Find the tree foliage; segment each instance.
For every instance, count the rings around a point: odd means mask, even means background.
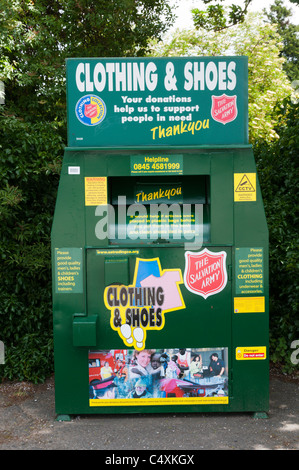
[[[166,0],[39,0],[0,0],[2,14],[0,18],[0,80],[4,80],[6,87],[6,108],[27,120],[65,120],[65,58],[70,57],[143,56],[146,50],[149,38],[159,38],[172,21],[173,16]]]
[[[298,316],[299,304],[299,289],[298,285],[299,271],[299,259],[298,248],[299,244],[298,227],[299,223],[298,204],[298,192],[299,180],[298,176],[299,124],[299,105],[288,98],[275,107],[273,113],[277,121],[276,131],[280,138],[270,143],[260,141],[255,148],[255,153],[269,230],[270,244],[270,338],[271,358],[273,362],[282,363],[284,372],[288,372],[294,367],[290,362],[290,346],[293,341],[298,339],[299,329],[299,320]]]
[[[276,119],[272,112],[276,102],[283,99],[291,93],[292,89],[289,81],[283,69],[284,60],[280,55],[282,47],[281,39],[276,30],[276,26],[264,23],[260,15],[250,13],[244,22],[231,28],[220,31],[207,31],[203,29],[192,29],[178,30],[162,42],[155,41],[152,45],[152,56],[225,56],[236,55],[247,56],[249,72],[248,81],[249,103],[249,135],[251,144],[260,139],[270,141],[278,137],[275,127]]]
[[[202,0],[204,4],[216,3],[217,4],[208,5],[205,10],[200,10],[196,8],[192,10],[194,24],[196,28],[203,28],[208,31],[220,31],[231,27],[241,23],[245,20],[249,5],[251,4],[252,0],[244,0],[242,6],[233,3],[229,6],[227,15],[227,9],[224,8],[221,2],[225,0],[219,0],[216,2],[213,0]]]
[[[270,22],[277,25],[277,30],[281,37],[283,42],[283,47],[281,53],[282,56],[286,58],[284,65],[284,69],[291,81],[295,80],[299,80],[299,69],[298,71],[299,63],[299,26],[291,23],[292,11],[284,6],[282,0],[275,0],[274,4],[270,6],[269,12],[264,10],[266,16]]]

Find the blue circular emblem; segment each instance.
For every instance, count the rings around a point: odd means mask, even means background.
[[[100,124],[104,119],[106,115],[106,105],[102,99],[95,95],[85,95],[79,99],[76,105],[75,109],[76,115],[79,121],[85,125],[90,126],[94,126]]]

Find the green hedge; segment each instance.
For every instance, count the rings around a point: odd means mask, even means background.
[[[283,371],[287,373],[296,368],[290,361],[292,351],[290,347],[292,342],[299,339],[299,330],[298,299],[299,287],[298,283],[299,275],[298,271],[299,261],[299,242],[298,229],[299,225],[298,202],[299,118],[299,104],[293,103],[289,100],[286,100],[275,108],[274,113],[278,123],[276,130],[280,138],[271,144],[261,143],[255,146],[255,154],[269,230],[270,254],[270,357],[273,362],[281,365]]]
[[[63,152],[63,138],[55,124],[49,123],[30,124],[12,117],[1,116],[0,121],[0,172],[1,176],[0,205],[1,228],[0,233],[0,339],[5,345],[5,364],[0,367],[0,377],[37,382],[43,381],[53,370],[53,354],[51,286],[50,234]]]

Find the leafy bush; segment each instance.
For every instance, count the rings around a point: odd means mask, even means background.
[[[1,178],[0,201],[0,216],[1,220],[0,239],[0,339],[5,343],[5,365],[0,368],[0,377],[38,382],[44,380],[53,370],[51,280],[50,235],[63,149],[63,140],[57,125],[50,123],[31,124],[15,118],[2,115],[0,119],[0,136],[1,148],[0,170]]]
[[[291,351],[290,346],[293,341],[299,339],[298,295],[299,291],[298,280],[299,253],[298,248],[299,244],[298,227],[298,161],[299,139],[299,105],[287,99],[276,106],[274,113],[278,123],[276,127],[276,131],[280,137],[277,141],[270,143],[261,142],[255,146],[255,152],[269,230],[270,247],[270,358],[275,363],[280,363],[285,372],[290,372],[294,366],[290,361]]]

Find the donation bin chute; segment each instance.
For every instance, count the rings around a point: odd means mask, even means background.
[[[52,229],[53,308],[56,412],[59,419],[68,419],[72,414],[196,412],[267,412],[269,399],[268,298],[268,234],[262,199],[252,147],[248,143],[247,57],[190,57],[184,58],[119,58],[67,59],[67,76],[68,146],[65,150]]]
[[[108,233],[109,244],[133,244],[138,245],[164,243],[180,244],[193,240],[196,235],[202,240],[208,241],[210,232],[209,215],[209,208],[207,190],[206,176],[183,176],[149,176],[131,177],[129,185],[127,177],[112,177],[107,181],[110,188],[110,194],[108,198],[109,204],[113,209],[109,222]],[[102,222],[98,228],[102,230]],[[97,213],[102,214],[101,208]]]

